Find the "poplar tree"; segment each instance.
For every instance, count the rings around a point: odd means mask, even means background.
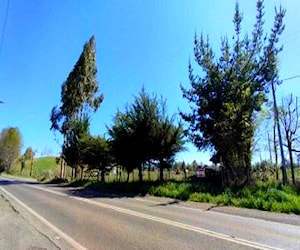
[[[89,119],[90,113],[98,110],[103,99],[103,95],[98,93],[98,82],[96,76],[97,72],[96,61],[95,39],[93,35],[84,46],[81,54],[73,69],[68,76],[66,81],[62,84],[61,93],[61,106],[59,107],[55,106],[51,111],[50,117],[51,125],[51,130],[60,132],[64,136],[63,150],[63,154],[70,166],[76,168],[79,163],[79,151],[75,151],[70,154],[72,148],[78,148],[77,144],[82,134],[88,133],[89,125]],[[83,123],[80,129],[78,129],[79,123]],[[85,128],[85,132],[81,130]]]
[[[8,127],[10,128],[7,128],[3,129],[0,135],[0,173],[4,171],[4,170],[9,171],[13,163],[19,158],[22,144],[22,139],[21,134],[18,128]]]
[[[33,168],[34,160],[34,156],[35,154],[32,148],[30,147],[28,147],[25,151],[24,155],[23,155],[25,159],[26,160],[30,161],[30,176],[32,176]]]

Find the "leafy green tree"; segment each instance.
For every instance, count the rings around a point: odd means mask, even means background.
[[[139,153],[143,149],[139,147],[138,138],[135,132],[132,121],[129,116],[129,111],[128,110],[124,112],[126,113],[122,113],[118,111],[114,118],[114,125],[109,130],[109,134],[111,138],[110,141],[112,153],[113,157],[114,155],[115,162],[125,168],[127,172],[127,181],[129,181],[129,174],[135,169],[139,169],[141,173],[141,166],[144,160]],[[140,175],[140,181],[142,181],[141,174]]]
[[[63,135],[64,139],[63,151],[66,162],[72,167],[76,167],[77,163],[76,158],[80,158],[74,154],[79,153],[79,151],[75,149],[78,147],[77,142],[81,133],[77,134],[74,130],[78,125],[78,123],[85,123],[88,118],[91,111],[97,111],[103,99],[103,95],[98,95],[98,83],[96,77],[97,70],[95,56],[96,58],[95,43],[95,38],[91,37],[89,41],[85,44],[82,52],[72,71],[70,73],[66,81],[63,83],[61,91],[61,101],[62,105],[58,108],[56,105],[51,111],[50,119],[51,123],[51,130],[58,131]],[[71,160],[67,158],[71,156]]]
[[[0,172],[3,172],[4,170],[9,171],[13,163],[19,158],[22,144],[22,139],[21,134],[18,128],[8,127],[10,128],[7,128],[3,129],[0,135]]]
[[[182,139],[183,133],[181,125],[177,127],[173,123],[173,119],[168,119],[165,110],[165,102],[158,100],[156,96],[152,97],[143,90],[138,97],[136,97],[132,105],[128,107],[124,113],[119,112],[116,114],[113,127],[109,131],[111,139],[112,150],[116,160],[116,162],[126,168],[129,174],[136,167],[139,171],[139,180],[142,181],[142,167],[146,162],[153,161],[158,161],[161,172],[161,180],[163,180],[163,169],[170,167],[176,153],[183,149],[183,141]]]
[[[153,158],[158,160],[159,164],[160,174],[160,181],[164,181],[164,177],[163,173],[164,169],[170,169],[174,161],[174,158],[176,154],[184,149],[183,128],[180,123],[177,127],[174,123],[174,119],[170,119],[164,115],[159,119],[155,128],[154,137],[153,142],[154,140],[154,153]]]
[[[28,161],[30,161],[30,176],[32,176],[33,167],[34,161],[34,152],[32,148],[30,147],[28,147],[25,151],[24,155],[24,159]]]
[[[63,157],[67,164],[67,165],[72,167],[74,172],[75,178],[77,177],[77,172],[79,167],[81,170],[81,177],[82,179],[84,166],[83,160],[84,154],[82,148],[82,140],[84,140],[89,134],[89,118],[85,117],[84,116],[81,120],[77,120],[72,123],[68,132],[65,136],[65,140],[63,145],[62,148],[62,153]]]
[[[151,97],[143,88],[140,95],[136,97],[132,105],[129,109],[128,113],[130,124],[128,124],[132,132],[131,137],[133,141],[134,148],[137,155],[135,157],[137,161],[139,173],[139,180],[142,181],[142,165],[154,157],[155,147],[154,141],[157,132],[156,129],[160,114],[160,110],[159,103],[156,96]]]
[[[263,32],[264,16],[264,10],[263,1],[257,1],[257,15],[252,34],[243,36],[241,27],[242,15],[237,2],[233,20],[235,32],[232,45],[226,37],[222,39],[220,56],[217,60],[208,40],[204,39],[202,35],[199,37],[195,36],[194,45],[195,60],[202,70],[202,75],[195,75],[190,62],[189,67],[189,78],[191,85],[191,89],[186,89],[182,87],[183,95],[191,104],[191,113],[181,113],[182,117],[189,125],[186,132],[197,148],[203,150],[210,149],[214,152],[211,160],[216,163],[221,162],[230,175],[230,180],[245,181],[238,173],[241,170],[245,171],[243,176],[249,177],[251,165],[252,149],[254,137],[256,115],[260,110],[262,105],[266,100],[266,93],[274,82],[278,82],[277,56],[281,49],[277,47],[278,39],[284,28],[282,21],[285,13],[283,9],[276,11],[274,25],[268,38]]]
[[[104,168],[112,163],[112,159],[110,147],[108,140],[103,137],[98,136],[94,137],[89,135],[81,139],[81,142],[80,142],[82,154],[82,163],[86,165],[89,169],[98,169],[101,173],[101,181],[104,181],[105,172],[106,168]]]

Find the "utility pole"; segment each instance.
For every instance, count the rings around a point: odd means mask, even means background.
[[[288,184],[287,183],[287,176],[285,159],[284,154],[282,140],[280,128],[279,119],[279,114],[277,105],[275,91],[274,82],[272,79],[271,83],[272,91],[274,106],[274,116],[275,122],[277,126],[279,143],[280,148],[282,173],[282,180],[284,185]]]

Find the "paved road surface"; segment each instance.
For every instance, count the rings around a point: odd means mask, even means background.
[[[300,249],[300,226],[282,223],[204,210],[194,205],[189,205],[168,199],[161,199],[145,197],[128,197],[108,196],[104,194],[98,194],[76,191],[58,187],[40,184],[0,179],[0,191],[17,207],[26,215],[29,220],[34,221],[43,232],[58,246],[62,249],[188,249]]]
[[[51,250],[57,250],[59,249],[47,236],[35,229],[35,227],[29,223],[18,211],[14,209],[1,193],[0,194],[0,249],[7,250],[25,249],[28,250],[40,250],[44,249]]]

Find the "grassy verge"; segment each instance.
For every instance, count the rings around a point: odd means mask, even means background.
[[[289,213],[300,214],[300,194],[299,189],[291,186],[284,186],[280,183],[274,182],[256,182],[256,183],[239,189],[235,188],[231,188],[219,189],[216,193],[216,190],[211,192],[204,186],[187,183],[181,183],[167,182],[157,187],[149,189],[151,195],[164,196],[184,200],[188,200],[198,202],[206,202],[223,205],[230,205],[239,207],[259,209],[260,210]],[[202,192],[198,190],[202,188]]]
[[[113,182],[105,183],[94,181],[78,180],[67,184],[69,186],[82,186],[86,188],[101,191],[115,192],[134,196],[137,195],[144,195],[148,194],[156,196],[168,197],[183,200],[187,200],[197,202],[206,202],[221,205],[227,205],[239,207],[250,208],[268,211],[288,213],[300,214],[300,189],[292,186],[284,186],[280,183],[276,182],[257,182],[254,184],[246,186],[242,188],[231,187],[222,188],[203,183],[199,183],[179,181],[169,181],[162,183],[150,181],[141,183],[137,182]]]

